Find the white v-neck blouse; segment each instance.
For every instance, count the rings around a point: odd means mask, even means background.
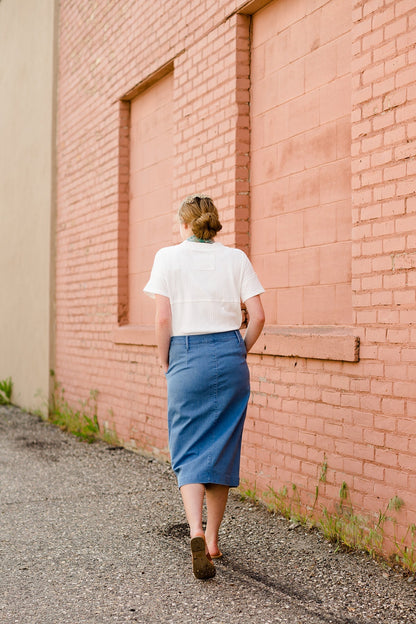
[[[180,244],[160,249],[156,254],[150,278],[144,289],[145,293],[152,297],[158,294],[169,297],[172,313],[172,336],[213,333],[235,330],[241,326],[241,303],[254,296],[265,292],[246,254],[241,250],[225,246],[217,242],[210,244],[186,240]]]

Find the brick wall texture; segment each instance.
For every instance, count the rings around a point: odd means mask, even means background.
[[[416,504],[416,6],[413,0],[280,0],[246,3],[236,0],[74,1],[61,2],[59,43],[56,322],[56,377],[73,406],[97,389],[99,423],[114,429],[123,443],[167,458],[166,385],[158,365],[151,326],[153,310],[140,291],[158,247],[178,242],[177,210],[182,198],[194,191],[212,193],[224,223],[220,241],[246,250],[266,288],[264,299],[268,327],[296,337],[296,345],[310,328],[318,337],[334,330],[360,337],[359,362],[322,358],[318,345],[311,357],[281,355],[278,349],[249,355],[252,389],[242,453],[242,477],[261,492],[295,484],[305,506],[311,505],[324,461],[328,468],[325,482],[320,483],[320,505],[334,506],[342,483],[347,483],[355,511],[373,518],[396,495],[406,503],[397,516],[399,532],[415,520]]]

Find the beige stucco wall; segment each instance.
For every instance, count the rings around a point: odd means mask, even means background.
[[[0,379],[11,376],[14,383],[13,402],[31,410],[43,408],[49,392],[49,371],[53,366],[53,321],[54,281],[53,252],[54,196],[55,90],[56,2],[49,0],[0,0],[0,94],[0,368]]]

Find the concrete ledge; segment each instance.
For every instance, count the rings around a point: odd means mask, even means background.
[[[250,353],[275,356],[297,357],[354,362],[359,362],[359,337],[354,334],[354,328],[331,326],[266,326]],[[117,344],[127,344],[141,346],[156,346],[156,338],[154,328],[150,326],[124,325],[114,329],[112,333],[112,341]]]
[[[125,325],[114,328],[112,332],[112,341],[116,344],[126,344],[142,346],[156,346],[156,339],[154,327],[152,326]]]
[[[252,349],[252,353],[268,355],[344,361],[359,362],[359,337],[354,334],[354,328],[331,326],[267,326]]]

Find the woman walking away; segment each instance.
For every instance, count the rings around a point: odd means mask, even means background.
[[[193,571],[196,578],[207,579],[216,575],[212,559],[222,557],[217,540],[227,501],[229,488],[238,486],[242,435],[250,391],[247,354],[261,333],[264,323],[264,313],[260,297],[264,291],[246,255],[242,251],[214,241],[214,237],[222,227],[213,200],[205,195],[193,195],[184,200],[178,212],[183,243],[158,250],[155,257],[150,279],[143,291],[156,299],[156,333],[160,362],[167,379],[169,446],[173,470],[176,474],[190,530]],[[243,340],[239,330],[241,323],[241,302],[245,303],[249,316],[249,323]],[[205,533],[202,522],[204,496],[206,497],[207,519]]]

